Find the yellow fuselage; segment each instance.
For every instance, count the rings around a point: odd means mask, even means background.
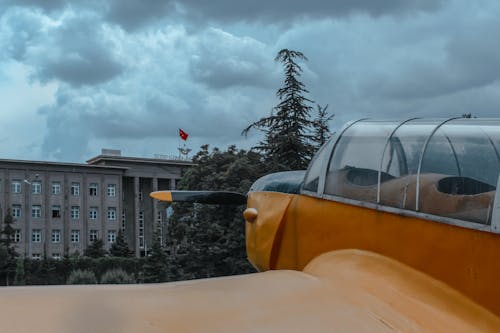
[[[254,192],[249,194],[248,207],[256,208],[258,215],[255,221],[246,223],[247,251],[249,259],[258,270],[280,269],[292,269],[301,270],[313,259],[323,253],[343,249],[359,249],[373,252],[396,260],[444,282],[494,313],[500,316],[500,285],[497,280],[500,275],[500,235],[492,233],[463,228],[415,217],[411,217],[302,195],[295,195],[272,192]]]

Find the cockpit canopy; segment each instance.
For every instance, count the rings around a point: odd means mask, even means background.
[[[401,121],[390,121],[362,120],[349,123],[323,146],[309,167],[302,189],[302,193],[323,197],[352,199],[360,202],[430,214],[432,215],[487,225],[491,224],[493,207],[500,169],[500,119],[457,119],[439,120],[412,119]]]

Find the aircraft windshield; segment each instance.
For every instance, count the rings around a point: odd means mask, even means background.
[[[322,152],[323,157],[312,162],[320,165],[329,159],[324,185],[324,194],[426,213],[484,224],[491,224],[491,214],[500,168],[500,120],[469,119],[459,118],[447,120],[432,120],[412,119],[404,121],[384,121],[362,120],[354,123],[340,134],[332,139],[328,153]],[[310,165],[310,172],[320,168]]]

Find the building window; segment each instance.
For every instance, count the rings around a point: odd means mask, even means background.
[[[108,221],[109,220],[116,220],[116,208],[114,207],[108,207],[107,214]]]
[[[52,193],[53,195],[57,195],[61,193],[61,183],[59,182],[52,182]]]
[[[125,210],[122,210],[121,228],[122,231],[125,231],[126,225],[126,214]]]
[[[40,243],[41,241],[42,235],[42,231],[39,229],[33,229],[32,232],[32,242],[35,243]]]
[[[110,243],[114,243],[116,240],[116,231],[114,230],[108,230],[108,242]]]
[[[159,236],[160,244],[163,245],[163,229],[162,216],[162,212],[163,211],[159,210],[157,212],[157,224],[159,227]]]
[[[53,229],[55,230],[52,230],[52,238],[51,236],[52,243],[60,243],[61,237],[61,230],[57,229]]]
[[[139,200],[142,201],[143,199],[143,192],[141,191],[139,191],[138,196]]]
[[[21,241],[21,229],[14,229],[14,233],[13,238],[14,243],[20,243]]]
[[[39,205],[33,205],[32,207],[31,216],[34,218],[41,218],[41,206]]]
[[[52,259],[56,260],[60,260],[61,258],[61,254],[59,253],[53,253],[52,255]]]
[[[79,243],[80,239],[80,230],[71,230],[71,242],[74,243]]]
[[[97,219],[98,213],[98,208],[96,207],[90,207],[89,212],[89,219],[93,219],[91,220]]]
[[[21,193],[21,181],[19,180],[13,180],[11,184],[11,189],[12,193]]]
[[[111,197],[115,197],[116,195],[116,184],[108,184],[107,187],[107,195]]]
[[[140,248],[144,248],[145,243],[144,236],[144,213],[145,212],[141,211],[139,213],[139,246]]]
[[[33,253],[32,255],[32,259],[35,260],[41,260],[41,254],[39,253]]]
[[[71,210],[70,213],[71,219],[79,219],[80,215],[80,207],[78,206],[71,206]]]
[[[90,242],[94,242],[94,241],[98,240],[98,230],[90,230],[89,235],[89,240]]]
[[[89,195],[92,196],[97,196],[98,194],[98,184],[96,183],[90,183],[89,188]]]
[[[57,205],[53,205],[52,208],[52,218],[60,218],[61,216],[61,206]]]
[[[72,196],[79,196],[80,194],[80,183],[76,182],[72,182],[71,185],[71,189],[70,191]]]
[[[34,181],[31,183],[32,193],[33,194],[41,194],[42,188],[42,186],[41,181]]]
[[[12,205],[12,212],[11,214],[13,218],[20,218],[21,216],[21,205],[15,204],[16,205]]]

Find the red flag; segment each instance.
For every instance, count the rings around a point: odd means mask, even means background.
[[[182,140],[186,141],[189,135],[186,132],[179,128],[179,136],[180,136]]]

